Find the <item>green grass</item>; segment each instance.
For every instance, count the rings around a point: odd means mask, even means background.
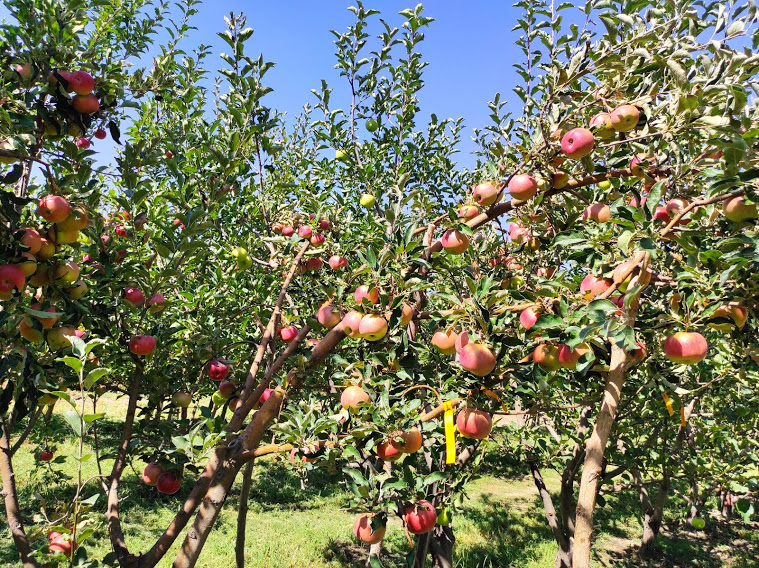
[[[360,545],[351,537],[353,516],[345,511],[347,496],[342,487],[321,470],[313,474],[302,492],[299,478],[278,460],[260,460],[254,470],[246,539],[246,566],[250,568],[340,567],[363,566],[368,548]],[[465,504],[455,512],[453,525],[456,533],[455,566],[459,568],[543,568],[552,566],[555,544],[543,516],[542,507],[530,478],[517,476],[502,480],[485,474],[471,484]],[[651,567],[747,568],[756,566],[759,536],[755,526],[709,519],[705,531],[666,533],[659,539],[663,554]],[[57,415],[45,431],[56,446],[56,455],[63,463],[53,464],[52,469],[36,464],[32,454],[39,440],[30,440],[14,458],[19,491],[28,526],[33,526],[33,516],[45,504],[48,510],[73,496],[77,446],[67,427]],[[192,486],[189,477],[177,496],[165,496],[139,482],[140,463],[124,475],[122,516],[130,550],[136,553],[146,550],[163,531]],[[607,496],[607,504],[597,512],[596,566],[632,567],[642,565],[634,554],[641,532],[639,506],[633,494]],[[239,486],[235,485],[197,565],[210,568],[233,566]],[[385,542],[384,565],[388,568],[401,567],[409,547],[398,520],[391,518]],[[0,515],[0,566],[19,566],[3,515]],[[102,517],[98,515],[99,531],[85,545],[91,557],[101,558],[111,551]],[[103,421],[99,427],[101,450],[112,451],[120,435],[121,424],[117,421]],[[553,493],[558,489],[558,475],[545,471],[546,484]],[[98,473],[94,459],[84,463],[85,478]],[[158,566],[169,568],[181,538]],[[84,493],[85,497],[100,492],[94,484]],[[103,473],[109,473],[111,461],[103,460]],[[38,545],[43,536],[29,531]],[[103,511],[103,496],[94,509]],[[65,474],[52,474],[51,470],[62,470]],[[672,519],[680,512],[670,511]],[[111,407],[118,413],[118,402]]]

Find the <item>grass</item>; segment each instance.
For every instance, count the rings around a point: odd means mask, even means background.
[[[346,512],[347,494],[326,472],[316,471],[302,491],[299,478],[276,459],[261,460],[254,469],[245,548],[247,568],[344,568],[364,565],[368,548],[358,544],[352,536],[353,515]],[[544,568],[553,566],[555,543],[543,517],[542,507],[530,478],[517,475],[504,479],[485,474],[471,483],[465,503],[454,515],[456,568]],[[661,557],[648,565],[657,568],[747,568],[756,566],[759,538],[756,524],[747,525],[737,521],[723,522],[710,518],[704,532],[666,532],[660,537]],[[77,448],[75,440],[59,415],[55,415],[46,429],[48,443],[56,444],[56,462],[49,468],[35,463],[33,453],[42,439],[30,439],[14,458],[19,491],[28,526],[34,526],[33,517],[45,504],[48,511],[56,504],[74,496]],[[124,475],[122,514],[129,547],[135,553],[148,549],[168,524],[193,483],[189,478],[177,496],[165,496],[139,482],[140,463]],[[608,495],[606,505],[597,511],[596,566],[632,567],[642,565],[634,554],[641,532],[640,509],[634,495]],[[233,566],[239,487],[236,483],[204,549],[198,567]],[[409,547],[398,520],[391,517],[385,542],[384,565],[388,568],[400,568]],[[102,558],[111,550],[101,515],[92,515],[99,525],[95,536],[86,542],[89,557]],[[0,515],[0,567],[19,566],[3,515]],[[102,421],[99,427],[101,450],[113,450],[120,435],[121,425],[118,421]],[[558,475],[545,471],[546,484],[554,494],[558,489]],[[169,568],[181,541],[181,537],[158,566]],[[98,473],[94,459],[84,463],[85,478]],[[86,497],[100,492],[94,484],[84,493]],[[42,542],[42,536],[31,531],[36,546]],[[108,474],[111,461],[104,460],[103,471]],[[102,512],[103,496],[93,510]],[[114,401],[115,415],[122,409],[119,401]],[[680,512],[670,511],[672,519]]]

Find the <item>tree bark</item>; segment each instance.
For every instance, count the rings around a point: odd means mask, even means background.
[[[250,493],[251,481],[254,464],[254,460],[250,460],[246,465],[243,475],[238,512],[236,541],[235,546],[236,568],[244,568],[245,564],[244,556],[248,507],[248,501]]]
[[[578,440],[573,449],[572,457],[565,467],[562,473],[560,496],[560,504],[561,520],[564,532],[570,542],[574,536],[575,526],[575,521],[573,510],[575,506],[574,501],[574,484],[579,467],[585,455],[585,451],[581,441],[586,434],[589,427],[589,418],[591,411],[591,406],[586,406],[581,410],[576,432]],[[559,555],[563,551],[560,546]]]
[[[453,550],[455,542],[455,538],[453,530],[450,526],[444,526],[436,525],[431,535],[429,546],[430,553],[433,561],[432,568],[453,568]]]
[[[558,547],[555,564],[556,568],[571,568],[572,556],[571,544],[569,539],[559,522],[551,496],[545,484],[540,471],[535,462],[530,461],[529,465],[532,475],[534,483],[537,489],[543,505],[546,518],[551,529]]]
[[[39,564],[31,555],[31,550],[24,526],[19,506],[15,480],[15,474],[12,463],[10,447],[9,433],[4,421],[0,426],[0,477],[2,481],[2,491],[6,512],[8,525],[17,551],[25,568],[39,568]]]

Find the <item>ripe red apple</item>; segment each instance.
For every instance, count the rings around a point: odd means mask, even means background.
[[[542,343],[536,347],[533,353],[533,361],[546,371],[553,372],[559,368],[558,354],[558,350],[554,344],[548,343]]]
[[[369,304],[377,304],[379,301],[379,290],[375,287],[370,288],[366,285],[361,285],[355,290],[354,295],[354,299],[357,304],[361,305],[365,299]]]
[[[326,328],[331,329],[341,322],[343,317],[339,310],[331,305],[327,305],[320,308],[316,314],[316,318],[319,323]]]
[[[319,270],[322,267],[323,263],[322,259],[318,257],[310,257],[306,262],[306,267],[307,271],[311,272]]]
[[[629,268],[633,262],[633,259],[629,259],[619,264],[614,270],[612,277],[614,281],[620,281],[621,277]],[[647,270],[645,273],[639,275],[638,280],[638,285],[645,287],[650,283],[651,276],[651,272]],[[627,291],[627,288],[633,277],[631,274],[618,285],[618,289],[623,293]]]
[[[131,353],[144,356],[149,355],[155,351],[156,347],[156,341],[155,337],[147,335],[134,335],[130,338],[128,346]]]
[[[215,381],[222,381],[229,375],[230,368],[227,364],[222,361],[218,359],[214,359],[209,361],[207,365],[207,372],[210,378]]]
[[[177,392],[172,395],[172,401],[176,406],[181,407],[189,407],[192,401],[192,396],[190,393],[182,392]]]
[[[42,331],[34,328],[32,322],[28,317],[23,317],[19,323],[18,327],[19,333],[23,338],[32,343],[38,344],[42,342],[43,338]]]
[[[47,330],[52,328],[58,319],[57,316],[46,318],[34,316],[42,325],[43,329]],[[42,311],[42,303],[35,303],[30,306],[32,310],[38,311]],[[57,311],[55,307],[52,306],[43,311],[50,313],[56,313]]]
[[[366,513],[358,516],[355,520],[353,529],[355,537],[363,542],[369,544],[376,544],[382,541],[386,532],[386,526],[383,524],[375,530],[372,530],[372,518],[376,515],[373,513]]]
[[[325,238],[324,235],[320,234],[313,234],[310,239],[311,244],[314,246],[319,246],[325,242]]]
[[[613,110],[610,115],[612,125],[615,131],[620,132],[626,132],[634,129],[638,124],[640,116],[640,112],[638,108],[632,105],[626,104],[618,107]]]
[[[480,207],[487,207],[499,200],[501,193],[502,185],[496,185],[490,182],[477,184],[473,189],[473,199]]]
[[[72,107],[78,112],[84,114],[93,114],[99,110],[99,99],[93,94],[88,94],[84,95],[75,95],[72,100]]]
[[[588,274],[582,281],[580,285],[580,292],[586,300],[590,300],[603,293],[610,288],[613,282],[610,279],[598,278],[591,274]]]
[[[355,386],[347,386],[341,395],[340,403],[342,407],[354,413],[359,412],[359,404],[364,403],[369,403],[371,399],[369,395],[361,387]]]
[[[164,296],[160,293],[155,293],[148,301],[146,305],[151,309],[149,309],[150,313],[157,313],[163,310],[166,306],[167,302]]]
[[[158,478],[156,484],[157,490],[161,493],[170,495],[176,493],[180,488],[182,484],[182,478],[174,472],[163,472]]]
[[[397,450],[403,453],[409,454],[417,452],[422,447],[422,435],[419,429],[415,426],[405,432],[401,431],[397,431],[392,434],[390,444]],[[399,442],[394,439],[398,437],[402,438],[403,443]]]
[[[615,130],[612,123],[611,114],[603,112],[595,115],[591,120],[589,124],[590,130],[597,136],[602,139],[609,139],[615,135]]]
[[[54,456],[53,452],[49,450],[44,450],[40,452],[35,456],[38,461],[40,461],[47,462],[52,460]]]
[[[318,225],[320,230],[323,231],[328,231],[330,228],[330,224],[329,220],[325,219],[320,219]]]
[[[580,159],[590,154],[594,147],[594,137],[592,132],[584,128],[574,128],[565,134],[561,142],[561,148],[563,153],[568,157],[572,159]]]
[[[465,346],[469,344],[469,335],[467,331],[463,331],[457,335],[455,343],[455,351],[458,355],[462,351]]]
[[[17,233],[17,237],[20,243],[28,249],[27,252],[34,255],[38,253],[42,245],[42,238],[38,231],[32,228],[22,228]]]
[[[689,365],[697,363],[705,358],[708,348],[708,344],[704,336],[697,332],[678,332],[666,338],[664,345],[664,351],[667,358],[674,362]]]
[[[741,222],[753,219],[759,218],[759,212],[755,203],[746,203],[744,196],[740,195],[725,201],[723,205],[723,213],[726,218],[734,222]]]
[[[588,206],[585,210],[582,217],[583,222],[590,220],[600,223],[605,223],[611,220],[611,212],[608,205],[601,203],[596,203]]]
[[[508,190],[512,197],[512,198],[520,200],[527,200],[536,195],[538,188],[538,184],[535,178],[527,174],[518,174],[511,178],[508,184]]]
[[[451,327],[447,330],[439,327],[433,334],[431,342],[434,347],[444,355],[452,355],[455,351],[455,345],[458,334]]]
[[[442,246],[447,253],[456,255],[463,254],[469,248],[469,239],[467,235],[455,229],[453,230],[446,230],[441,239]]]
[[[259,398],[259,404],[262,404],[266,402],[271,396],[275,391],[271,388],[266,388],[263,392]]]
[[[62,553],[67,556],[70,555],[72,547],[72,542],[64,539],[60,532],[54,531],[50,531],[48,534],[49,553]]]
[[[473,408],[464,408],[458,414],[456,420],[457,428],[462,436],[474,439],[483,439],[487,438],[492,428],[492,418],[489,413]]]
[[[142,305],[145,300],[144,293],[138,288],[130,286],[130,287],[125,288],[124,295],[124,302],[131,307],[134,308]]]
[[[671,218],[665,206],[657,206],[654,215],[654,219],[658,220],[666,224],[670,222]]]
[[[295,231],[295,229],[291,226],[283,226],[281,231],[283,236],[289,237],[293,235]]]
[[[298,333],[297,327],[290,325],[281,328],[279,333],[280,337],[285,343],[289,343],[293,341],[296,337]]]
[[[676,198],[669,201],[666,205],[665,210],[669,216],[674,217],[682,210],[688,205],[687,201],[681,198]]]
[[[479,343],[469,343],[461,349],[459,356],[459,361],[462,366],[475,375],[480,376],[485,376],[491,373],[496,365],[496,360],[495,356],[491,350],[485,346]]]
[[[10,296],[14,289],[20,292],[25,288],[25,272],[17,265],[7,264],[5,265],[0,265],[0,294]]]
[[[537,276],[549,279],[553,277],[556,271],[556,268],[539,267],[534,271]]]
[[[479,213],[479,208],[475,205],[470,204],[466,204],[459,207],[458,214],[459,218],[466,219],[470,219],[476,217]]]
[[[83,150],[89,149],[91,143],[89,139],[85,138],[81,137],[83,138],[78,138],[75,143],[76,147],[80,149],[85,149]]]
[[[57,195],[46,195],[39,200],[38,205],[38,214],[42,216],[46,221],[53,223],[58,223],[64,221],[70,213],[71,207],[66,199]]]
[[[163,472],[163,468],[155,462],[150,462],[144,467],[142,474],[142,480],[145,484],[149,485],[154,486]]]
[[[378,341],[384,337],[388,330],[388,325],[386,320],[382,316],[373,314],[366,314],[361,320],[359,326],[359,332],[363,338],[369,341]]]
[[[333,270],[337,270],[348,267],[348,262],[347,258],[337,255],[332,255],[329,259],[328,264]]]
[[[437,515],[434,506],[429,502],[425,500],[420,500],[415,503],[406,505],[403,510],[403,517],[407,530],[412,534],[423,534],[431,531],[435,526]]]
[[[69,92],[73,92],[79,95],[88,95],[94,90],[95,86],[94,78],[88,73],[82,70],[71,73],[66,73],[66,76],[61,72],[61,76],[67,81]]]
[[[521,324],[526,330],[530,330],[537,321],[539,316],[535,310],[536,309],[531,307],[523,310],[520,314],[519,319]]]
[[[27,62],[16,64],[15,69],[14,69],[19,76],[22,81],[27,82],[31,79],[33,73],[33,69],[31,63]]]
[[[403,453],[395,447],[387,440],[379,443],[376,449],[378,457],[383,461],[392,462],[396,461],[402,457]]]
[[[352,310],[345,315],[342,320],[343,330],[348,336],[354,339],[361,338],[360,327],[361,321],[365,315],[360,312]]]
[[[224,399],[229,399],[231,395],[236,391],[236,385],[230,381],[223,381],[219,386],[218,390],[221,394]]]
[[[101,139],[101,140],[106,138],[106,131],[102,128],[98,128],[94,134],[95,139]]]
[[[71,342],[67,338],[76,336],[74,328],[64,326],[55,328],[54,328],[47,332],[46,337],[47,344],[52,351],[57,351],[71,346]]]
[[[298,233],[299,237],[306,239],[310,239],[313,233],[312,229],[309,225],[304,225],[299,228]]]
[[[589,352],[590,352],[590,346],[586,343],[580,343],[576,348],[571,348],[566,344],[561,344],[558,346],[557,353],[558,362],[561,367],[572,370],[575,370],[579,359]]]

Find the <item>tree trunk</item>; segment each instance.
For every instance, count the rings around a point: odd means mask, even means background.
[[[554,536],[557,546],[557,552],[555,564],[556,568],[571,568],[572,562],[572,553],[570,540],[560,524],[556,514],[555,508],[550,493],[545,484],[540,471],[535,462],[530,461],[529,465],[533,478],[533,480],[543,504],[545,516]]]
[[[236,564],[236,568],[244,568],[245,564],[244,558],[248,505],[254,461],[252,460],[246,464],[243,476],[238,509],[237,532],[235,547]]]
[[[25,568],[39,568],[38,562],[32,557],[29,542],[24,529],[23,521],[20,511],[15,483],[15,476],[11,458],[9,434],[4,421],[0,426],[0,476],[2,480],[2,492],[4,499],[8,525],[17,551]]]
[[[433,560],[432,568],[453,568],[453,563],[452,559],[455,540],[453,529],[449,526],[444,526],[436,525],[430,538],[429,550]]]

